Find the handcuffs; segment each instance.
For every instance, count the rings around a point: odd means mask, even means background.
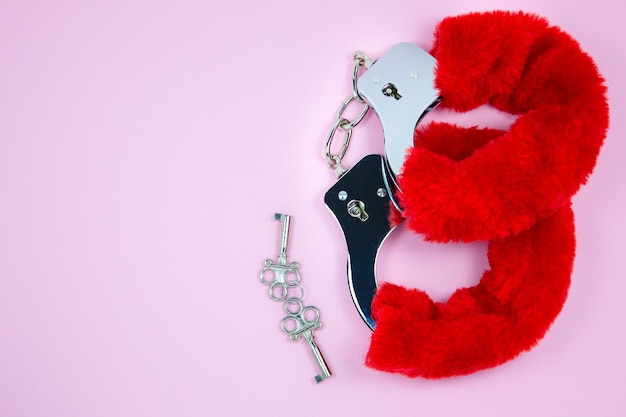
[[[372,302],[377,289],[376,262],[379,251],[384,241],[396,227],[389,224],[389,212],[393,205],[398,211],[402,210],[396,196],[402,192],[397,183],[397,177],[401,172],[407,150],[413,146],[413,134],[417,125],[441,100],[434,83],[436,59],[416,45],[409,43],[400,43],[371,65],[369,69],[358,79],[357,86],[358,95],[379,115],[384,134],[384,155],[367,155],[350,170],[341,173],[339,180],[325,194],[324,201],[339,223],[345,237],[348,251],[348,282],[352,299],[360,316],[372,330],[375,326],[371,311]]]
[[[571,37],[534,14],[495,11],[445,18],[437,27],[432,55],[410,43],[398,44],[376,62],[360,54],[360,64],[368,69],[358,78],[355,65],[352,96],[344,101],[326,144],[326,157],[339,178],[323,199],[341,227],[347,244],[349,290],[359,315],[374,332],[365,364],[379,370],[401,373],[411,377],[439,378],[467,374],[502,364],[534,346],[542,338],[564,304],[569,286],[575,250],[574,224],[570,200],[591,173],[608,128],[608,109],[605,84],[592,60]],[[486,271],[477,286],[457,290],[446,303],[435,303],[421,290],[409,290],[393,284],[377,285],[376,260],[385,240],[405,217],[409,228],[435,241],[489,240],[488,254],[491,270]],[[362,119],[367,108],[352,123],[341,116],[351,99],[366,102],[379,116],[384,134],[384,155],[368,155],[348,170],[341,164],[354,126]],[[464,111],[486,104],[520,116],[508,132],[433,123],[421,131],[415,127],[440,102],[453,110]],[[347,132],[342,150],[335,154],[329,149],[339,127]]]

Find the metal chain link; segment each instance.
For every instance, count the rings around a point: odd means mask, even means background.
[[[330,168],[340,177],[347,171],[346,167],[341,163],[349,147],[350,140],[352,136],[352,129],[358,125],[363,119],[367,113],[370,107],[360,95],[357,88],[357,82],[360,68],[368,69],[375,61],[368,57],[363,51],[356,51],[353,56],[354,64],[352,78],[352,91],[341,104],[339,109],[336,114],[334,123],[330,131],[326,142],[325,149],[326,159]],[[349,105],[354,101],[364,104],[361,111],[352,121],[343,116]],[[332,149],[332,145],[338,130],[344,131],[344,138],[340,149],[337,153],[333,153]]]

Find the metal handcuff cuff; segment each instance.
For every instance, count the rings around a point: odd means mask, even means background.
[[[400,43],[391,48],[385,55],[375,61],[359,51],[354,55],[353,91],[340,108],[326,143],[326,156],[329,166],[337,173],[339,180],[326,192],[324,200],[341,227],[347,244],[348,258],[348,280],[351,297],[359,314],[372,331],[376,325],[372,317],[371,305],[377,288],[376,261],[382,244],[395,228],[389,224],[389,216],[392,206],[401,213],[402,209],[396,197],[401,192],[396,179],[401,171],[407,150],[413,146],[413,137],[416,126],[442,100],[434,85],[436,59],[427,52],[412,43]],[[366,156],[348,171],[341,162],[347,150],[353,129],[371,107],[376,112],[381,122],[384,134],[384,155],[374,154]],[[363,109],[353,122],[343,118],[343,113],[351,101],[363,102]],[[339,128],[345,132],[345,141],[339,153],[333,155],[331,147]],[[362,66],[367,69],[359,78],[358,72]]]

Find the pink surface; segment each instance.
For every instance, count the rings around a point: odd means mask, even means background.
[[[125,416],[428,415],[433,416],[626,415],[626,361],[624,244],[625,228],[625,90],[624,6],[618,1],[440,1],[320,1],[305,5],[291,1],[253,2],[129,1],[67,2],[3,1],[0,11],[0,416]],[[575,200],[578,247],[571,291],[563,312],[538,347],[504,366],[465,377],[432,382],[376,372],[363,365],[370,335],[353,308],[345,281],[345,248],[340,231],[321,200],[335,179],[326,167],[322,149],[333,115],[350,88],[351,55],[357,48],[378,57],[395,43],[408,40],[428,49],[435,24],[446,15],[496,8],[535,11],[572,34],[596,61],[608,84],[613,123],[595,172]],[[486,264],[484,243],[448,246],[427,244],[408,232],[396,234],[384,249],[379,273],[385,279],[424,289],[442,301],[458,286],[474,284]],[[271,218],[276,210],[293,215],[289,259],[300,262],[306,303],[321,308],[323,325],[316,338],[335,376],[318,386],[311,380],[317,371],[304,343],[292,343],[280,332],[281,305],[270,300],[257,277],[265,258],[276,257],[280,225]],[[382,149],[380,125],[372,113],[356,130],[347,163]],[[507,118],[484,111],[463,117],[463,124],[510,124]]]

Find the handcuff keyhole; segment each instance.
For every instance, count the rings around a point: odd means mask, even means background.
[[[392,97],[396,99],[397,100],[401,100],[402,96],[398,91],[397,87],[392,83],[388,83],[383,86],[382,90],[382,94],[388,97]]]
[[[368,220],[369,216],[365,210],[365,205],[362,201],[358,200],[351,200],[347,205],[347,210],[349,215],[353,217],[357,218],[364,222]]]

